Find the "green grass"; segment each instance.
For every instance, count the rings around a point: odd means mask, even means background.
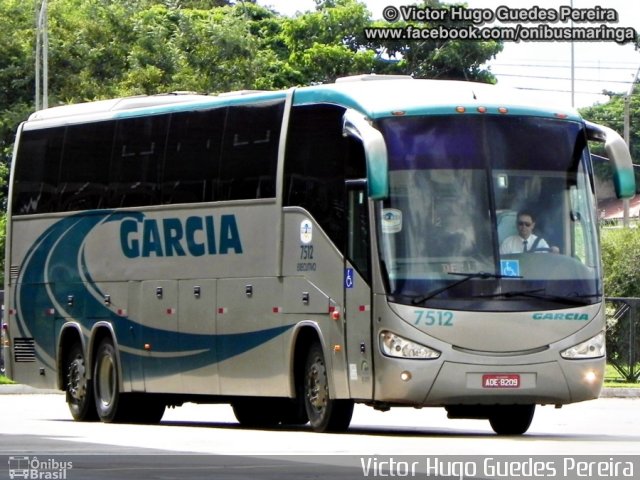
[[[3,375],[0,375],[0,385],[7,384],[13,384],[14,382],[8,378]]]
[[[640,383],[632,383],[626,382],[617,370],[611,365],[607,364],[605,371],[604,386],[606,388],[640,388]]]

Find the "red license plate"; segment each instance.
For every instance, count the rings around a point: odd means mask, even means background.
[[[520,374],[486,374],[482,376],[482,388],[520,388]]]

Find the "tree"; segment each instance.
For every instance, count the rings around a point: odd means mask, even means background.
[[[337,77],[361,73],[369,73],[373,70],[375,62],[375,51],[365,49],[363,34],[365,27],[371,23],[370,13],[363,4],[355,0],[337,0],[331,1],[319,2],[316,12],[308,12],[286,21],[283,26],[282,37],[289,52],[287,60],[291,67],[300,72],[299,78],[306,84],[333,82]]]
[[[580,109],[580,114],[586,119],[610,127],[622,136],[624,129],[624,110],[625,94],[619,94],[607,92],[610,98],[608,102],[603,104],[598,104],[588,107]],[[630,98],[630,151],[634,163],[640,163],[640,83],[636,83],[633,89]],[[602,146],[593,148],[602,155],[603,150]]]
[[[495,83],[495,77],[487,70],[481,66],[502,51],[503,43],[496,41],[473,41],[457,39],[405,39],[398,40],[387,40],[369,45],[377,50],[380,56],[385,55],[398,61],[392,64],[393,73],[400,73],[412,76],[416,78],[432,78],[479,81],[487,83]],[[456,32],[471,24],[471,21],[450,20],[451,15],[445,15],[446,21],[430,22],[409,22],[401,21],[391,24],[384,22],[376,22],[377,27],[386,27],[405,28],[410,25],[418,29],[441,27],[445,30],[452,32]],[[425,0],[416,6],[421,10],[429,9],[449,10],[453,7],[457,8],[462,5],[446,5],[437,0]]]
[[[610,99],[606,104],[598,104],[585,108],[579,109],[580,114],[587,120],[607,126],[622,135],[624,131],[624,111],[625,95],[608,92]],[[634,86],[629,100],[630,124],[630,137],[629,146],[632,160],[635,165],[640,164],[640,83]],[[596,162],[594,166],[597,179],[602,184],[607,186],[606,190],[612,190],[611,180],[613,175],[609,162]],[[594,143],[590,145],[591,152],[597,155],[606,156],[603,143]],[[635,172],[637,191],[640,191],[640,168],[635,167]]]
[[[316,0],[317,10],[297,16],[285,23],[283,34],[287,46],[290,50],[289,64],[301,71],[308,83],[333,81],[336,76],[360,73],[375,73],[404,74],[419,78],[463,79],[487,82],[495,82],[493,75],[481,66],[502,50],[502,43],[493,41],[433,40],[388,40],[366,38],[367,27],[390,28],[403,28],[407,26],[406,22],[389,23],[383,21],[373,22],[370,13],[363,4],[355,0]],[[428,7],[441,9],[452,8],[435,0],[428,0],[418,7],[422,9]],[[463,22],[448,23],[442,25],[453,30],[464,26]],[[429,23],[420,23],[417,27],[429,27]]]

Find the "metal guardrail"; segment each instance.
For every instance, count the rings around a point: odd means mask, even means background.
[[[633,383],[638,382],[640,375],[640,298],[612,297],[605,298],[607,327],[606,334],[606,344],[608,361],[623,378],[626,382]]]

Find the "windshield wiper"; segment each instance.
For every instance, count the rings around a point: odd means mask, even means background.
[[[451,289],[472,279],[490,279],[513,278],[523,278],[516,276],[509,276],[484,272],[465,273],[453,272],[448,272],[449,275],[455,275],[462,276],[465,277],[453,283],[437,289],[420,296],[413,298],[411,304],[416,305],[421,304],[445,291]]]
[[[487,295],[480,295],[475,298],[488,298],[503,297],[510,298],[519,296],[524,297],[550,301],[560,303],[574,305],[586,305],[590,303],[584,299],[587,298],[598,297],[598,294],[591,294],[567,296],[555,295],[543,293],[547,290],[543,288],[542,289],[530,290],[511,291]]]

